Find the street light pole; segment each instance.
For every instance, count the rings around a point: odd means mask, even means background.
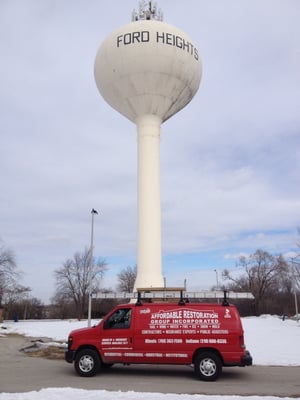
[[[218,292],[219,288],[219,283],[218,276],[218,272],[215,268],[214,271],[216,274],[216,289]],[[219,296],[217,299],[217,300],[219,304]]]
[[[92,286],[93,266],[93,246],[94,226],[94,215],[99,213],[93,208],[91,212],[92,219],[91,222],[91,234],[90,255],[90,261],[88,277],[88,327],[92,326],[91,325],[91,321],[92,301]]]

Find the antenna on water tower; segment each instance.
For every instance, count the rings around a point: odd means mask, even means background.
[[[162,272],[160,181],[160,127],[162,123],[186,106],[192,100],[198,89],[201,80],[202,68],[199,52],[190,38],[182,31],[177,28],[162,21],[162,13],[153,2],[140,1],[138,11],[134,11],[132,15],[132,22],[116,30],[107,37],[100,47],[96,56],[94,70],[96,83],[99,90],[106,102],[137,126],[138,158],[138,228],[137,259],[137,275],[134,290],[138,288],[162,288],[164,284]]]
[[[138,12],[135,10],[133,10],[132,17],[132,22],[140,20],[153,20],[162,21],[163,19],[163,15],[161,9],[157,10],[157,3],[155,2],[142,0],[140,1],[139,2],[139,7]]]

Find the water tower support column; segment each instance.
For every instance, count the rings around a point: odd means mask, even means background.
[[[148,287],[163,287],[162,262],[161,237],[161,221],[160,198],[160,132],[161,118],[154,115],[144,115],[137,118],[138,162],[138,245],[137,276],[134,289]]]

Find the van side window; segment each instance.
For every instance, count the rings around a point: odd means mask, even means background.
[[[123,309],[119,309],[109,317],[109,319],[105,322],[104,329],[125,329],[130,327],[131,317],[131,308],[127,308]]]

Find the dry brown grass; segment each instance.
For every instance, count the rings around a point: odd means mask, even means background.
[[[27,355],[31,357],[35,357],[51,359],[55,360],[60,359],[64,360],[64,357],[65,349],[54,346],[48,346],[50,347],[46,347],[31,349],[28,351],[24,350]]]
[[[30,357],[34,357],[52,359],[58,360],[59,359],[64,359],[64,355],[66,350],[66,345],[62,343],[58,342],[56,346],[51,344],[51,339],[41,338],[43,339],[32,339],[31,342],[26,345],[22,348],[20,350]]]

